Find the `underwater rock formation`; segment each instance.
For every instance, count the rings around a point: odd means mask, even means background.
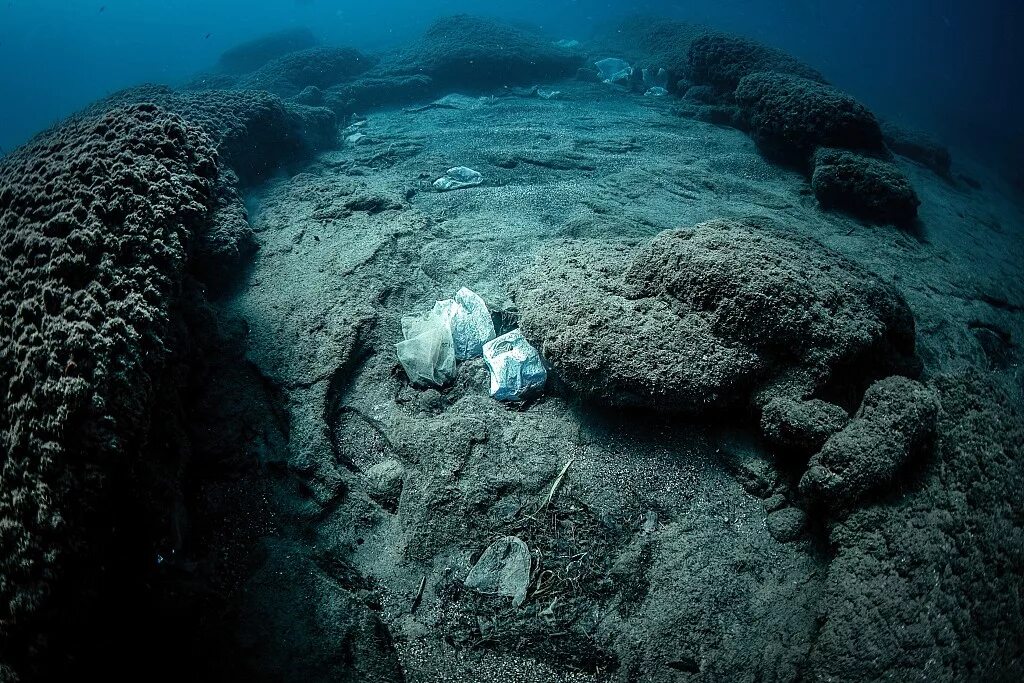
[[[286,54],[313,47],[317,41],[312,32],[307,28],[296,28],[279,31],[245,42],[227,50],[220,56],[217,66],[219,71],[235,74],[246,74],[258,69],[271,60]]]
[[[927,134],[920,131],[908,129],[889,122],[882,122],[881,127],[886,145],[895,153],[910,159],[932,170],[939,176],[947,179],[951,177],[952,158],[948,148]]]
[[[879,123],[870,111],[850,96],[829,86],[802,77],[772,72],[763,72],[743,77],[736,88],[735,97],[751,134],[761,150],[774,159],[805,168],[814,149],[824,146],[866,151],[881,154],[886,153]]]
[[[243,89],[263,90],[285,97],[295,96],[305,88],[311,86],[325,88],[349,81],[373,67],[377,60],[354,49],[339,47],[315,47],[300,51],[288,53],[269,62],[239,81],[238,86]]]
[[[116,105],[149,102],[176,113],[204,129],[213,139],[222,162],[234,169],[243,184],[250,184],[266,177],[282,166],[304,160],[315,151],[335,145],[337,119],[330,109],[287,103],[269,93],[250,90],[175,91],[163,86],[139,86],[115,94],[91,107],[88,111],[95,113]]]
[[[1010,503],[1024,486],[1024,424],[1016,404],[992,379],[974,371],[966,376],[939,377],[931,385],[939,400],[935,455],[925,461],[900,496],[853,512],[827,530],[834,552],[821,601],[821,624],[807,671],[812,680],[870,681],[919,679],[950,681],[983,679],[1018,680],[1024,675],[1024,644],[1018,636],[1024,613],[1024,508]]]
[[[141,473],[167,455],[147,440],[155,401],[174,401],[174,388],[162,384],[176,336],[173,308],[183,280],[189,254],[213,204],[218,168],[215,145],[202,128],[149,103],[76,118],[38,137],[4,159],[0,167],[0,383],[5,400],[0,415],[0,437],[4,458],[0,488],[0,658],[28,676],[41,663],[50,616],[75,614],[70,606],[88,607],[93,577],[100,572],[120,515],[139,514],[134,509],[116,509]],[[70,591],[68,581],[86,579]]]
[[[893,377],[876,382],[867,389],[859,410],[847,426],[831,437],[811,460],[800,482],[800,490],[805,496],[839,509],[855,504],[889,484],[903,465],[929,445],[934,432],[938,403],[934,391],[916,381],[901,377]]]
[[[688,51],[688,77],[696,83],[710,85],[722,92],[730,92],[736,89],[742,79],[755,73],[770,72],[795,76],[822,84],[827,82],[820,73],[786,53],[740,36],[716,32],[700,36],[693,41]]]
[[[537,32],[493,20],[465,15],[455,15],[435,21],[416,44],[393,61],[382,65],[382,71],[391,76],[428,75],[438,89],[466,88],[483,90],[494,89],[509,85],[532,85],[539,81],[573,75],[581,64],[580,56],[556,46],[545,36]]]
[[[869,375],[884,376],[888,367],[914,367],[914,320],[902,296],[868,272],[812,239],[786,234],[758,225],[714,220],[688,229],[666,231],[632,254],[622,246],[602,248],[579,242],[543,255],[519,280],[513,295],[521,311],[520,328],[573,390],[598,403],[698,414],[751,400],[762,406],[777,398],[806,399],[838,379],[835,371],[855,365]],[[832,419],[826,435],[840,423]]]
[[[920,200],[907,179],[893,163],[840,149],[820,148],[814,153],[811,186],[822,208],[842,210],[863,219],[902,225],[907,225],[916,219]]]

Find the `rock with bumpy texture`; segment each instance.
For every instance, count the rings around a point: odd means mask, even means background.
[[[713,221],[687,229],[665,231],[639,250],[572,242],[547,251],[519,279],[514,293],[523,332],[571,388],[598,403],[698,414],[749,401],[762,405],[779,396],[803,399],[841,379],[832,375],[835,368],[857,366],[868,376],[888,376],[890,365],[914,365],[914,321],[901,295],[868,272],[812,239],[739,222]]]
[[[112,106],[149,102],[178,114],[190,122],[200,126],[213,138],[222,162],[234,169],[243,184],[254,183],[277,171],[280,167],[305,159],[314,152],[335,145],[336,116],[328,109],[288,103],[269,93],[250,90],[175,91],[163,86],[145,85],[121,91],[90,107],[88,112],[98,113]]]
[[[240,81],[239,87],[245,89],[264,90],[285,97],[295,96],[307,87],[325,88],[349,81],[369,70],[376,63],[376,59],[351,48],[333,47],[316,47],[283,55],[267,63]]]
[[[540,32],[488,19],[463,15],[456,15],[438,19],[429,27],[420,41],[392,62],[382,66],[382,71],[391,76],[425,75],[431,78],[434,86],[440,89],[465,88],[486,90],[511,85],[532,85],[538,82],[571,76],[581,64],[580,56],[558,47]]]
[[[862,219],[905,226],[916,220],[920,200],[907,178],[894,163],[844,150],[821,148],[814,154],[811,186],[822,208],[843,211]]]
[[[737,85],[735,96],[751,134],[765,154],[781,162],[806,167],[814,150],[821,146],[860,150],[884,155],[886,151],[878,121],[869,110],[850,96],[830,86],[802,77],[772,72],[747,75]]]
[[[895,153],[910,159],[929,168],[942,178],[950,179],[952,159],[949,149],[927,134],[923,132],[902,127],[890,122],[883,122],[881,125],[886,145]]]
[[[828,438],[842,430],[849,421],[849,416],[842,407],[819,399],[801,400],[785,397],[776,397],[767,401],[762,408],[760,426],[763,435],[776,446],[805,456],[818,451]]]
[[[88,603],[89,578],[96,576],[107,557],[111,528],[118,527],[104,503],[130,475],[148,468],[162,446],[147,443],[150,421],[175,336],[172,308],[181,287],[191,243],[208,218],[218,177],[217,153],[210,137],[199,127],[148,103],[76,118],[38,137],[0,161],[0,396],[0,452],[4,452],[0,481],[0,659],[26,673],[42,662],[42,643],[56,610],[70,606],[53,602],[60,599]],[[80,585],[67,592],[70,565]]]
[[[268,62],[283,55],[313,47],[316,43],[316,38],[308,28],[296,28],[275,32],[240,44],[225,51],[220,57],[217,64],[218,70],[228,73],[239,74],[249,73],[258,69]]]
[[[897,473],[912,457],[921,453],[931,442],[934,432],[938,403],[935,392],[918,382],[902,377],[893,377],[873,383],[865,393],[861,406],[847,427],[830,438],[811,460],[800,482],[802,494],[834,508],[843,508],[857,504],[869,495],[883,489],[894,480]]]
[[[820,629],[804,674],[809,680],[876,681],[927,680],[931,681],[1024,680],[1024,641],[1020,640],[1024,618],[1024,509],[1015,503],[1024,487],[1024,423],[1017,403],[1001,389],[995,378],[977,372],[964,376],[939,377],[931,385],[939,400],[935,453],[909,476],[902,494],[850,513],[826,529],[833,552],[820,605]]]
[[[694,39],[688,50],[688,76],[695,83],[714,86],[718,91],[733,91],[744,77],[761,72],[772,72],[797,76],[819,83],[827,82],[820,73],[791,56],[777,49],[769,47],[743,37],[721,33],[710,33]]]

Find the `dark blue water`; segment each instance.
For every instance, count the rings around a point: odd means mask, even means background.
[[[523,0],[501,3],[460,0],[377,0],[369,3],[344,0],[182,0],[159,2],[132,0],[0,0],[0,149],[9,150],[43,128],[110,91],[142,82],[177,83],[214,62],[222,51],[243,40],[284,27],[311,26],[324,41],[373,50],[406,40],[439,15],[461,12],[495,15],[544,25],[559,36],[582,36],[617,15],[644,13],[692,20],[745,34],[788,50],[823,71],[833,82],[861,99],[880,114],[928,130],[961,153],[1003,164],[1024,157],[1024,123],[1021,67],[1024,63],[1024,4],[1018,0],[847,0],[698,0],[670,2],[614,2],[591,0]]]

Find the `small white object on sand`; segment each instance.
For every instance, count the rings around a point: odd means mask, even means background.
[[[433,186],[439,191],[446,191],[465,188],[480,185],[483,181],[482,175],[478,172],[470,168],[463,166],[448,169],[444,176],[434,181]]]
[[[411,316],[403,317],[402,322],[403,341],[395,345],[399,361],[413,384],[442,387],[455,377],[455,364],[454,345],[450,328],[445,320],[434,311],[421,316]]]

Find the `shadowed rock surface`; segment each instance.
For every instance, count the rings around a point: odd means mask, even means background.
[[[696,83],[710,85],[722,92],[732,92],[743,78],[756,73],[771,72],[796,76],[822,84],[826,83],[824,77],[817,71],[782,51],[741,36],[715,32],[696,38],[688,49],[688,76]]]
[[[812,457],[800,482],[800,490],[806,496],[833,508],[841,509],[857,503],[870,494],[886,488],[905,464],[930,446],[934,433],[938,401],[933,391],[916,381],[899,376],[878,381],[866,390],[862,404],[848,426],[829,438],[819,453]]]
[[[924,132],[906,128],[890,122],[882,122],[881,126],[886,145],[895,153],[906,157],[932,170],[941,177],[949,178],[951,174],[952,158],[948,148]]]
[[[148,104],[113,109],[105,115],[81,117],[38,137],[0,164],[0,345],[0,392],[4,397],[0,426],[3,453],[0,503],[0,658],[30,678],[44,665],[50,619],[88,619],[76,610],[92,611],[97,578],[103,574],[107,554],[134,552],[140,539],[128,537],[129,549],[119,548],[109,529],[121,528],[121,519],[172,507],[173,489],[155,473],[174,462],[173,452],[154,452],[148,440],[156,402],[173,405],[176,387],[167,384],[168,365],[181,338],[174,306],[182,285],[189,251],[211,208],[218,171],[215,145],[200,127]]]
[[[806,167],[811,155],[817,147],[825,146],[884,153],[885,149],[878,121],[870,111],[850,96],[830,86],[798,76],[764,71],[743,77],[736,88],[735,96],[751,134],[761,150],[774,159],[800,167]]]
[[[351,48],[337,47],[314,47],[283,55],[272,60],[239,81],[238,87],[245,89],[264,90],[285,97],[295,96],[309,86],[325,88],[351,80],[374,66],[376,59]]]
[[[286,54],[313,47],[317,41],[312,32],[307,28],[296,28],[275,32],[240,44],[225,51],[219,58],[217,66],[220,71],[235,74],[249,73],[258,69],[271,60]]]
[[[821,148],[814,153],[811,186],[822,208],[845,211],[857,217],[872,221],[891,223],[904,226],[913,222],[917,217],[920,200],[906,176],[891,162],[866,156],[845,150]]]
[[[840,380],[834,372],[852,364],[869,374],[885,373],[885,367],[913,365],[914,321],[905,303],[896,292],[859,267],[812,240],[749,224],[716,220],[690,228],[663,232],[646,246],[630,254],[624,247],[598,248],[584,242],[541,256],[537,264],[520,278],[515,294],[524,333],[574,390],[599,403],[679,411],[694,414],[743,403],[754,395],[759,405],[779,395],[804,399]]]
[[[936,451],[921,470],[907,477],[899,493],[851,515],[829,528],[829,540],[834,549],[822,600],[823,623],[810,658],[809,671],[814,680],[895,681],[911,678],[944,681],[981,680],[1018,680],[1024,673],[1024,644],[1018,636],[1024,617],[1024,513],[1019,505],[1009,504],[1024,486],[1024,432],[1018,408],[1002,389],[980,373],[943,377],[931,383],[939,402]]]

